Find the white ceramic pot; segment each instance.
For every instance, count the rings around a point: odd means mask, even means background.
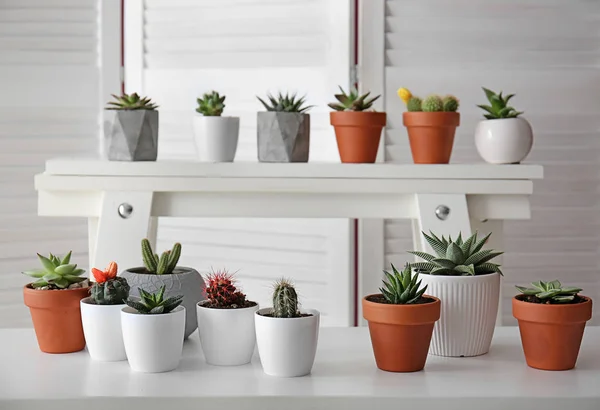
[[[424,274],[419,275],[423,285],[428,285],[427,294],[440,298],[441,304],[441,318],[435,325],[429,353],[440,356],[461,357],[476,356],[486,354],[489,350],[495,328],[500,294],[500,276],[497,272],[492,274],[472,276],[449,276]]]
[[[198,113],[193,119],[193,126],[195,142],[198,156],[201,162],[233,162],[234,160],[237,148],[239,135],[239,117],[230,117],[204,116]]]
[[[237,309],[218,309],[203,307],[201,301],[197,306],[197,316],[200,341],[205,358],[208,364],[220,366],[235,366],[250,363],[256,345],[255,326],[254,320],[255,312],[259,309],[258,304],[252,307]]]
[[[257,345],[263,371],[268,375],[280,377],[296,377],[310,374],[314,361],[317,347],[319,330],[320,314],[317,310],[303,310],[302,313],[312,314],[312,316],[296,318],[277,318],[262,316],[272,312],[272,308],[259,309],[255,314],[255,321]]]
[[[82,324],[88,352],[93,360],[104,361],[122,361],[127,359],[121,329],[121,309],[126,306],[125,304],[111,305],[96,305],[89,296],[80,301]]]
[[[171,312],[166,314],[140,314],[128,306],[121,309],[121,318],[124,346],[131,369],[138,372],[153,373],[172,371],[178,366],[181,359],[185,328],[185,307],[179,306]]]
[[[533,142],[533,134],[532,127],[526,119],[518,117],[519,118],[512,118],[489,120],[485,120],[478,123],[475,132],[475,145],[480,155],[486,162],[494,164],[510,164],[519,163],[525,159],[531,150]]]

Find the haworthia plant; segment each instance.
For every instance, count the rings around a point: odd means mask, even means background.
[[[406,264],[402,272],[399,272],[392,263],[392,273],[384,271],[385,279],[383,281],[383,286],[380,290],[385,299],[392,304],[413,304],[419,301],[427,288],[427,285],[420,289],[421,281],[418,281],[418,271],[413,276],[410,264]]]
[[[560,281],[556,280],[549,282],[545,282],[541,281],[533,282],[531,288],[516,286],[516,287],[523,295],[530,296],[535,296],[543,302],[552,304],[555,303],[569,303],[575,300],[575,296],[583,289],[574,287],[563,287]]]
[[[165,286],[163,286],[155,293],[150,293],[138,287],[141,301],[130,299],[126,300],[126,304],[142,314],[164,314],[169,313],[182,303],[184,295],[180,295],[164,299]]]

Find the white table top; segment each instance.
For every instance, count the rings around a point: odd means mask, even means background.
[[[185,344],[182,362],[176,371],[159,374],[139,374],[130,371],[127,362],[106,363],[92,362],[86,351],[65,355],[49,355],[38,351],[33,329],[0,329],[1,348],[0,353],[0,409],[88,410],[127,409],[233,409],[237,410],[266,409],[305,410],[309,409],[346,410],[404,409],[485,410],[525,409],[564,410],[600,410],[600,328],[587,327],[577,369],[564,372],[549,372],[532,369],[525,365],[517,329],[513,327],[498,328],[490,354],[475,358],[446,358],[429,356],[425,371],[407,374],[386,373],[376,368],[366,328],[321,328],[318,352],[312,374],[306,377],[286,379],[275,378],[263,374],[258,357],[254,357],[251,364],[239,367],[213,367],[204,362],[196,333]]]

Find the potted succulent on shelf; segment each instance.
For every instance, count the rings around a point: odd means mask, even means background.
[[[183,305],[186,309],[186,318],[185,339],[197,328],[196,304],[204,299],[203,294],[204,282],[200,274],[193,268],[177,266],[181,253],[181,244],[175,243],[172,250],[164,251],[160,257],[152,251],[152,247],[148,239],[143,239],[141,244],[144,267],[129,268],[121,273],[122,277],[126,278],[131,288],[140,288],[148,292],[154,292],[166,285],[166,291],[165,298],[181,294],[183,298]],[[133,296],[141,296],[135,290]]]
[[[305,97],[298,98],[295,94],[291,95],[279,93],[276,97],[269,94],[267,96],[268,102],[258,97],[257,98],[267,111],[257,113],[257,129],[258,161],[263,162],[308,162],[309,158],[310,138],[310,116],[307,112],[312,106],[305,106]]]
[[[90,297],[82,299],[80,303],[83,329],[87,345],[87,349],[92,359],[100,361],[119,361],[127,359],[125,351],[121,329],[121,309],[126,306],[125,301],[129,296],[130,288],[126,278],[117,276],[118,266],[112,261],[104,271],[95,268],[91,269],[95,281],[92,285]]]
[[[316,310],[300,310],[296,291],[294,286],[289,280],[281,279],[274,284],[273,301],[273,307],[257,310],[255,319],[257,346],[263,370],[267,375],[282,377],[296,377],[310,374],[315,358],[319,331],[320,313]]]
[[[386,126],[386,112],[377,112],[372,109],[372,105],[381,95],[369,98],[370,92],[360,95],[356,89],[352,89],[347,93],[340,87],[341,94],[335,94],[336,102],[327,105],[335,111],[330,113],[330,123],[334,127],[338,149],[342,163],[374,163],[378,152],[382,130]]]
[[[372,345],[377,365],[381,370],[393,372],[412,372],[422,370],[425,365],[435,322],[440,318],[440,300],[424,294],[428,286],[421,287],[421,281],[418,281],[419,273],[412,274],[410,263],[406,265],[403,271],[399,273],[392,263],[392,273],[384,271],[385,277],[380,294],[375,294],[364,297],[362,301],[363,315],[368,322]]]
[[[113,121],[105,126],[106,138],[106,150],[109,161],[155,161],[158,153],[158,106],[147,97],[141,97],[136,93],[119,96],[113,95],[115,101],[110,101],[106,110],[115,110]]]
[[[516,286],[521,293],[514,297],[512,303],[513,315],[518,321],[523,349],[528,366],[544,370],[568,370],[575,367],[586,323],[592,316],[592,299],[578,294],[582,289],[574,287],[563,287],[559,280],[548,282],[539,281],[533,283],[531,288]]]
[[[449,95],[444,97],[434,94],[430,95],[424,99],[415,96],[406,88],[398,89],[398,94],[407,106],[407,112],[403,112],[403,123],[407,129],[414,164],[446,164],[450,161],[456,129],[460,122],[460,115],[457,111],[459,107],[459,101],[455,96]]]
[[[197,114],[193,120],[193,127],[196,146],[199,159],[206,162],[233,162],[235,157],[238,144],[240,119],[237,117],[231,117],[221,116],[225,107],[224,103],[226,96],[221,96],[215,90],[210,93],[205,93],[202,97],[197,99],[198,107],[196,110]]]
[[[476,233],[463,241],[461,233],[454,241],[451,237],[439,239],[432,231],[429,236],[423,232],[424,237],[434,250],[435,255],[419,251],[409,252],[426,261],[413,263],[411,267],[421,273],[422,282],[427,285],[429,294],[441,300],[441,317],[434,327],[434,332],[430,353],[441,356],[462,357],[485,355],[489,350],[494,331],[497,315],[500,293],[500,278],[502,274],[500,265],[489,261],[503,253],[483,248],[492,233],[478,240]]]
[[[236,287],[234,276],[226,271],[217,271],[208,275],[205,280],[205,293],[207,300],[197,303],[197,312],[199,335],[205,358],[208,364],[222,366],[233,366],[242,365],[250,362],[256,343],[254,316],[259,307],[257,303],[246,299],[246,295]]]
[[[510,94],[503,97],[502,92],[498,94],[486,88],[482,87],[490,105],[477,105],[486,112],[484,116],[487,120],[479,121],[475,131],[475,144],[479,154],[486,162],[494,164],[517,164],[524,160],[531,150],[533,142],[533,132],[530,123],[520,116],[524,112],[519,112],[507,104],[515,94]]]
[[[150,293],[138,288],[141,299],[135,298],[129,298],[126,302],[127,306],[121,309],[121,318],[123,339],[126,353],[130,366],[134,371],[150,373],[167,372],[175,369],[179,364],[182,353],[186,318],[185,309],[181,304],[184,296],[180,295],[165,298],[165,286],[161,286],[156,293]]]
[[[70,263],[71,251],[62,258],[51,254],[47,257],[37,254],[43,269],[35,269],[22,272],[38,280],[23,286],[24,304],[29,307],[40,350],[47,353],[69,353],[79,351],[85,348],[85,340],[81,321],[80,300],[89,295],[89,282],[85,277],[81,277],[85,270],[77,268],[77,264]]]

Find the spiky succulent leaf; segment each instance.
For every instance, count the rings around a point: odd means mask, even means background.
[[[299,98],[296,94],[290,95],[287,92],[285,95],[280,92],[275,96],[268,94],[267,97],[269,101],[268,103],[259,97],[257,98],[267,111],[279,112],[304,113],[314,106],[305,106],[305,96]]]
[[[392,304],[413,304],[420,300],[421,297],[427,288],[427,285],[421,288],[421,281],[417,281],[418,277],[418,272],[413,273],[410,264],[406,264],[402,272],[398,271],[393,264],[391,264],[392,272],[384,271],[385,278],[383,281],[383,285],[380,289],[380,291],[386,300]]]
[[[179,295],[171,297],[165,300],[163,298],[165,290],[165,286],[162,286],[156,293],[150,293],[140,288],[138,288],[140,296],[140,302],[131,298],[126,300],[126,304],[142,314],[164,314],[169,313],[182,303],[183,299],[183,295]]]
[[[86,280],[86,278],[80,276],[86,271],[77,267],[77,264],[69,263],[72,252],[69,252],[61,259],[52,253],[47,257],[37,254],[39,260],[43,268],[24,271],[23,274],[39,279],[30,285],[35,288],[43,287],[47,286],[51,289],[66,289],[71,285]]]
[[[150,98],[146,97],[141,97],[136,93],[131,94],[124,94],[119,96],[112,94],[114,101],[110,101],[106,104],[110,105],[105,109],[110,110],[156,110],[158,106],[152,102]]]
[[[483,90],[490,104],[491,105],[476,105],[485,111],[484,117],[487,119],[492,119],[515,118],[524,113],[517,111],[512,107],[508,105],[508,101],[516,94],[510,94],[504,97],[502,95],[502,91],[498,94],[482,86]]]
[[[212,90],[212,92],[203,94],[202,98],[197,98],[198,108],[195,110],[205,116],[221,116],[221,115],[225,107],[224,103],[226,96],[220,96],[218,92]]]
[[[524,296],[534,296],[544,303],[553,304],[568,303],[573,301],[577,295],[583,289],[575,287],[563,287],[559,280],[555,280],[550,282],[539,281],[531,283],[533,287],[529,287],[515,286]]]
[[[361,95],[356,88],[352,88],[347,92],[340,86],[339,86],[341,94],[336,94],[334,95],[338,102],[330,103],[327,105],[335,111],[352,111],[359,112],[366,111],[372,108],[373,103],[380,98],[380,94],[369,99],[370,92]]]

